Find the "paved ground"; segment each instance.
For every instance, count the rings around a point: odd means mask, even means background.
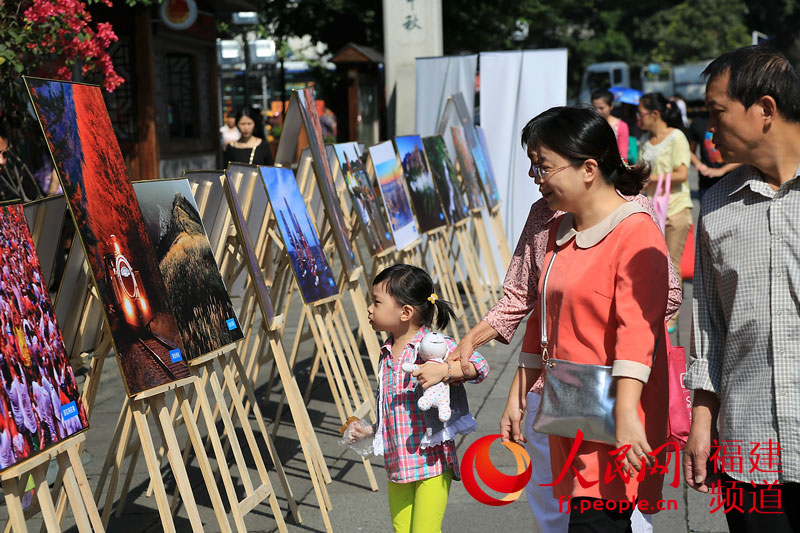
[[[380,490],[370,491],[365,473],[357,455],[337,445],[339,421],[325,381],[318,379],[308,406],[309,412],[321,443],[334,482],[327,487],[334,506],[330,514],[335,531],[390,531],[385,475],[380,458],[373,461]],[[521,334],[509,347],[497,344],[481,350],[491,363],[492,372],[484,384],[469,386],[470,405],[479,425],[478,431],[461,440],[458,447],[461,452],[478,437],[495,433],[515,367]],[[466,493],[461,483],[454,483],[445,517],[443,531],[491,531],[498,527],[513,531],[531,531],[530,514],[524,494],[518,501],[503,507],[491,507],[478,504]],[[271,477],[290,532],[325,531],[298,444],[292,439],[293,427],[286,413],[275,443],[303,517],[300,525],[287,513],[287,501],[273,470]],[[109,356],[105,366],[83,458],[90,484],[95,488],[124,394],[116,362]],[[678,488],[666,487],[664,498],[677,501],[677,509],[659,513],[654,520],[654,530],[658,532],[684,532],[713,533],[727,531],[724,517],[708,512],[710,498],[687,489],[682,481]],[[137,532],[162,530],[154,499],[145,495],[149,479],[144,463],[140,460],[132,475],[130,492],[122,516],[110,518],[109,531]],[[207,531],[219,531],[203,481],[195,462],[189,462],[188,469]],[[250,531],[275,531],[276,525],[268,503],[259,505],[246,519]],[[691,285],[687,282],[684,295],[685,303],[679,324],[678,341],[685,346],[689,338]],[[271,418],[276,411],[277,392],[266,398],[263,378],[257,393],[265,416]],[[507,473],[512,473],[513,457],[496,444],[492,451],[494,464]],[[298,364],[296,370],[301,389],[305,390],[311,363],[306,358]],[[179,531],[190,531],[185,508],[179,505],[175,522]],[[170,495],[173,487],[170,473],[164,475]],[[69,518],[65,524],[66,529],[76,530]],[[5,506],[0,509],[0,518],[5,519]],[[39,524],[34,517],[31,529]],[[179,430],[179,439],[183,442],[183,432]],[[265,449],[261,454],[269,460]]]

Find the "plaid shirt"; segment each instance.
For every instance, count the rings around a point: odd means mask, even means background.
[[[381,348],[379,366],[383,387],[378,392],[378,404],[383,430],[385,468],[390,481],[398,483],[406,483],[435,477],[442,474],[452,467],[455,480],[460,478],[458,459],[454,441],[447,441],[437,446],[420,449],[420,443],[426,429],[422,412],[417,408],[416,380],[402,370],[402,363],[424,363],[417,355],[417,346],[429,329],[423,326],[415,336],[405,347],[401,356],[395,359],[392,355],[394,339],[390,336]],[[471,383],[479,383],[488,376],[489,368],[487,361],[476,351],[470,358],[478,373],[477,378]],[[453,350],[457,344],[449,337],[445,337],[449,352]]]
[[[744,166],[724,178],[705,194],[697,227],[697,246],[693,296],[693,325],[690,360],[685,382],[689,389],[712,391],[719,399],[720,456],[728,474],[737,480],[761,483],[777,480],[781,483],[800,482],[800,346],[796,339],[800,330],[800,217],[800,166],[794,177],[775,191],[763,179],[755,168]]]

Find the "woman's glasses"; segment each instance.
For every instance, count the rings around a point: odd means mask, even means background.
[[[554,169],[549,170],[545,170],[540,166],[533,164],[531,166],[531,177],[537,182],[542,183],[548,179],[549,177],[558,172],[573,165],[567,165]]]

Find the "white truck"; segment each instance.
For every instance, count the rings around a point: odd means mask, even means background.
[[[639,67],[630,67],[627,62],[617,61],[595,63],[588,66],[583,75],[579,97],[580,103],[589,103],[592,91],[616,86],[629,87],[640,90],[644,93],[653,92],[660,92],[667,97],[677,93],[683,97],[689,107],[703,105],[705,94],[705,80],[702,76],[702,72],[711,60],[701,61],[674,66],[668,63],[653,63]]]

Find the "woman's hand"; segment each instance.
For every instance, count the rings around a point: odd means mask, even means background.
[[[501,418],[500,425],[501,440],[506,441],[510,440],[516,443],[522,443],[526,442],[523,429],[523,422],[526,408],[524,396],[520,403],[519,395],[510,393],[505,409]]]
[[[629,447],[622,462],[626,471],[631,473],[631,465],[636,471],[640,471],[644,463],[651,467],[654,463],[654,458],[649,454],[652,450],[647,440],[644,428],[638,415],[638,407],[644,383],[635,378],[627,377],[617,377],[617,397],[614,409],[616,428],[616,448]]]
[[[461,341],[449,355],[448,360],[459,364],[464,375],[469,376],[471,371],[472,364],[469,360],[477,348],[497,337],[498,333],[488,322],[481,320],[478,324],[465,334]]]
[[[412,376],[415,377],[424,390],[439,383],[444,380],[448,373],[448,365],[444,363],[434,361],[430,361],[423,364],[418,365],[417,369],[412,372]]]
[[[536,371],[519,367],[515,374],[511,384],[505,409],[501,418],[500,425],[501,438],[504,442],[510,440],[517,443],[522,443],[526,442],[523,429],[523,424],[526,407],[526,395],[531,385],[538,376]]]
[[[465,335],[453,351],[449,354],[448,359],[450,361],[459,364],[463,373],[466,374],[472,364],[469,360],[475,350],[475,347],[471,341],[469,336]]]
[[[616,448],[622,448],[626,446],[630,446],[623,461],[623,464],[626,471],[631,472],[630,465],[638,472],[642,468],[644,463],[651,467],[654,463],[654,458],[649,454],[652,450],[647,440],[644,428],[638,415],[637,409],[615,409],[616,435]]]

